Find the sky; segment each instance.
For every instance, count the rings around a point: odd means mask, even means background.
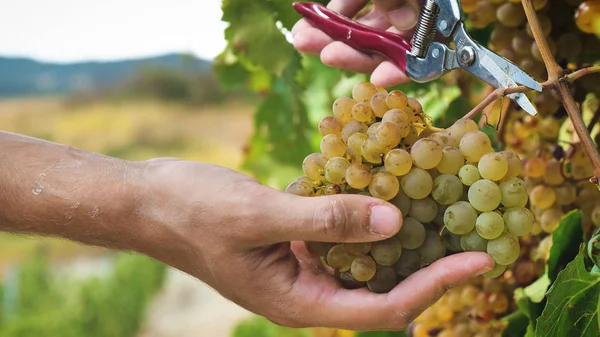
[[[221,0],[0,0],[0,56],[20,56],[61,63],[94,60],[110,60],[151,56],[174,52],[189,52],[205,59],[212,59],[222,51],[226,44],[223,34],[226,24],[221,21]]]

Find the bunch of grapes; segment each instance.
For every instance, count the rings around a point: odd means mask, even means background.
[[[303,162],[304,176],[298,178],[287,187],[286,192],[308,197],[345,193],[366,195],[388,201],[399,208],[403,215],[403,224],[398,234],[386,240],[372,243],[337,243],[307,242],[306,246],[310,253],[321,258],[326,267],[333,269],[338,279],[349,288],[367,287],[374,292],[381,293],[389,291],[406,277],[446,255],[464,251],[487,252],[496,262],[495,268],[484,276],[493,278],[502,275],[508,266],[516,262],[520,255],[519,237],[528,234],[534,226],[534,216],[527,207],[528,197],[525,182],[518,177],[523,168],[520,158],[511,151],[495,152],[487,135],[480,131],[473,120],[459,120],[446,130],[431,127],[419,102],[396,90],[388,92],[368,82],[355,84],[351,97],[340,97],[333,103],[333,116],[325,117],[319,124],[319,130],[323,137],[320,144],[321,152],[308,155]]]
[[[493,324],[492,322],[501,318],[515,309],[515,305],[511,298],[513,289],[505,279],[492,279],[478,278],[473,281],[458,287],[451,289],[439,300],[425,311],[409,326],[408,333],[410,337],[426,337],[435,336],[439,337],[490,336],[501,336],[504,328],[503,324]]]
[[[509,59],[539,80],[545,80],[546,72],[541,53],[537,44],[534,40],[533,35],[520,0],[461,0],[463,9],[468,15],[473,28],[481,29],[493,24],[493,31],[490,38],[489,48]],[[547,39],[552,53],[559,63],[565,66],[571,63],[581,63],[592,55],[596,60],[600,55],[600,46],[597,38],[594,34],[600,14],[600,2],[596,0],[583,1],[579,0],[533,0],[533,5],[536,10],[543,32]]]

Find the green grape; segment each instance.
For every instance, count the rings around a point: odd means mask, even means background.
[[[438,211],[435,218],[433,222],[434,223],[440,227],[443,227],[444,225],[444,220],[443,220],[445,212],[449,206],[445,205],[439,205],[438,207]]]
[[[574,185],[570,183],[567,183],[555,188],[556,200],[556,206],[566,206],[574,203],[577,197],[577,191]]]
[[[508,161],[506,157],[498,153],[487,153],[482,156],[478,164],[478,169],[480,174],[483,179],[494,181],[498,181],[505,177],[508,171]]]
[[[487,153],[493,152],[490,139],[486,134],[480,131],[471,131],[464,135],[460,141],[460,145],[459,148],[461,152],[465,157],[468,162],[473,163],[478,162],[483,155]]]
[[[452,146],[445,146],[442,150],[442,158],[436,167],[439,172],[443,174],[448,174],[457,175],[459,171],[463,166],[465,162],[465,157],[460,151],[460,150]]]
[[[488,212],[496,209],[500,205],[502,194],[499,186],[493,182],[489,180],[482,179],[472,184],[468,192],[468,198],[469,202],[477,211],[482,212]]]
[[[426,171],[417,167],[413,167],[406,175],[402,176],[401,181],[402,190],[412,199],[422,199],[426,197],[431,193],[433,186],[433,180],[430,174]]]
[[[395,237],[394,237],[381,241],[373,242],[370,253],[373,258],[378,265],[385,266],[391,266],[396,263],[402,254],[402,247],[400,241]]]
[[[340,133],[341,138],[346,144],[350,145],[349,142],[349,138],[353,135],[357,133],[366,134],[368,128],[367,124],[352,120],[343,126]]]
[[[406,249],[415,249],[421,246],[425,240],[426,234],[425,228],[421,222],[411,217],[405,217],[403,221],[402,226],[400,230],[396,236],[400,242],[403,250]]]
[[[402,176],[408,173],[412,167],[412,158],[410,154],[406,150],[400,149],[393,149],[386,154],[384,158],[384,165],[386,170],[391,173],[397,176]]]
[[[336,117],[328,116],[326,117],[325,117],[319,122],[318,127],[319,132],[324,136],[328,134],[342,135],[341,134],[342,126],[340,122]]]
[[[490,37],[490,42],[493,46],[495,50],[501,50],[506,48],[510,46],[513,38],[518,30],[516,29],[503,26],[500,24],[496,24],[492,33]]]
[[[351,164],[348,160],[342,157],[334,157],[329,159],[325,165],[324,170],[325,168],[325,177],[329,182],[337,184],[341,184],[345,182],[346,178],[346,172],[348,168]]]
[[[354,133],[350,136],[349,137],[347,141],[348,147],[354,150],[358,153],[362,155],[362,146],[364,143],[368,138],[368,136],[364,133],[360,133],[356,132],[358,133]]]
[[[371,98],[370,103],[371,110],[372,110],[374,115],[379,118],[382,118],[385,113],[390,109],[387,105],[386,103],[386,99],[388,95],[389,94],[381,92],[376,94]]]
[[[378,198],[384,200],[390,200],[394,198],[398,193],[400,188],[400,184],[397,177],[392,174],[388,172],[379,172],[374,174],[368,186],[369,192],[373,197]]]
[[[373,278],[377,270],[377,266],[374,260],[369,256],[356,257],[353,261],[350,270],[352,275],[357,281],[366,282]]]
[[[358,102],[360,103],[355,104],[352,109],[352,118],[357,121],[362,122],[368,122],[373,116],[373,114],[369,104],[362,102]]]
[[[353,99],[357,102],[367,102],[371,100],[372,96],[378,93],[378,90],[376,86],[370,82],[360,82],[355,84],[352,91],[352,95]]]
[[[435,201],[441,205],[450,205],[455,203],[461,199],[463,192],[463,186],[458,177],[454,175],[448,174],[444,174],[435,178],[433,185],[432,192],[432,196]]]
[[[344,250],[349,254],[358,257],[367,254],[370,250],[372,246],[372,243],[368,242],[364,243],[343,243]]]
[[[417,271],[421,269],[421,258],[417,251],[408,249],[404,249],[401,257],[393,267],[398,275],[402,278],[406,278]]]
[[[564,213],[559,209],[555,208],[551,208],[544,211],[541,216],[540,221],[540,225],[544,232],[551,233],[558,227],[560,222],[564,215]]]
[[[515,262],[518,258],[520,254],[520,246],[519,242],[517,238],[511,234],[507,233],[502,233],[498,238],[488,241],[487,249],[487,253],[492,257],[497,264],[505,265],[509,265]]]
[[[431,264],[445,256],[446,252],[446,244],[443,240],[441,236],[436,232],[431,230],[427,230],[425,240],[421,246],[417,250],[421,258],[422,263],[427,264]]]
[[[392,267],[382,266],[377,266],[377,270],[374,277],[367,282],[367,286],[370,291],[374,293],[386,293],[390,291],[397,285],[398,279],[397,275],[395,271]]]
[[[379,143],[375,136],[371,136],[365,140],[361,148],[361,152],[364,159],[370,163],[377,164],[382,164],[382,157],[386,155],[390,150],[390,149]]]
[[[470,119],[460,119],[455,122],[449,129],[450,136],[455,147],[458,147],[463,136],[470,132],[479,130],[477,123]]]
[[[349,271],[351,267],[352,263],[355,258],[355,256],[348,254],[344,249],[343,245],[340,244],[333,247],[328,251],[326,259],[327,264],[332,268],[340,272]]]
[[[451,233],[458,235],[463,235],[468,233],[475,228],[477,217],[477,212],[468,202],[462,201],[458,201],[446,209],[444,216],[444,224]]]
[[[514,177],[516,177],[520,175],[523,169],[523,165],[521,159],[514,153],[510,151],[502,151],[498,153],[502,155],[507,159],[508,165],[508,169],[505,178]]]
[[[501,203],[506,207],[523,207],[527,204],[528,200],[528,195],[526,187],[524,181],[519,178],[515,177],[511,177],[501,182],[499,186],[501,191]]]
[[[475,229],[470,232],[466,234],[461,236],[460,242],[461,244],[461,248],[466,252],[487,252],[487,245],[488,241],[480,236],[478,232]]]
[[[302,165],[304,174],[309,178],[316,181],[321,181],[325,179],[324,174],[324,167],[327,161],[327,159],[323,154],[319,153],[312,153],[305,158]]]
[[[346,152],[346,145],[340,137],[336,135],[332,134],[328,134],[321,139],[320,146],[321,152],[325,157],[329,159],[335,157],[343,157]]]
[[[534,225],[535,219],[533,213],[529,209],[522,207],[513,207],[505,210],[503,216],[504,221],[508,232],[516,236],[523,236],[531,232]]]
[[[368,166],[363,164],[352,164],[347,168],[345,177],[346,181],[350,187],[358,189],[363,189],[367,187],[371,181],[372,175]]]
[[[449,251],[454,252],[462,252],[462,249],[460,241],[462,236],[453,234],[446,229],[444,229],[442,237],[446,243],[446,246]]]
[[[410,152],[415,166],[422,169],[427,170],[434,168],[439,164],[442,158],[442,147],[435,141],[431,139],[427,138],[423,138],[416,141],[413,145]]]
[[[428,223],[434,220],[437,214],[438,210],[438,205],[434,199],[430,197],[427,197],[423,199],[412,200],[411,207],[408,215],[422,223]],[[413,249],[412,247],[408,249]]]
[[[352,109],[356,102],[352,98],[346,97],[340,97],[334,101],[332,110],[334,115],[342,124],[346,124],[352,120]]]
[[[399,191],[397,195],[391,200],[389,202],[396,206],[401,212],[404,215],[409,213],[411,207],[412,201],[412,199],[406,195],[402,189],[399,189]]]
[[[382,122],[379,126],[377,130],[376,137],[380,144],[390,148],[396,147],[400,142],[402,138],[401,133],[400,127],[396,123],[388,122]]]
[[[468,186],[470,186],[477,181],[481,179],[481,177],[478,169],[475,165],[468,164],[462,167],[461,167],[458,174],[459,178],[463,185]]]
[[[505,224],[503,218],[499,213],[495,212],[484,212],[479,215],[476,221],[476,229],[478,234],[483,238],[489,240],[494,239],[498,237],[503,233],[505,228]]]
[[[496,263],[493,269],[483,274],[484,277],[489,278],[496,278],[502,275],[503,275],[507,268],[507,266]]]
[[[391,109],[403,109],[407,107],[408,102],[408,98],[406,94],[401,91],[397,90],[393,90],[388,93],[386,99],[386,105]]]

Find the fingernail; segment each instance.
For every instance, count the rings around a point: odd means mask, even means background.
[[[477,272],[477,276],[479,276],[491,271],[494,269],[494,266],[488,266],[490,265],[483,267]]]
[[[400,222],[399,211],[395,210],[388,206],[382,205],[378,205],[371,208],[370,222],[369,226],[372,233],[379,235],[388,236],[395,234],[398,230],[400,226]]]
[[[418,21],[418,15],[415,9],[410,6],[405,6],[398,9],[392,11],[388,13],[388,18],[392,25],[399,30],[403,31],[412,29],[416,25]]]

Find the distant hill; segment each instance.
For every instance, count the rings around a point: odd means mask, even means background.
[[[66,94],[101,89],[120,84],[132,78],[139,70],[149,66],[172,69],[188,73],[193,72],[204,73],[210,71],[211,62],[183,54],[169,54],[154,57],[106,62],[86,62],[63,64],[41,62],[32,59],[22,58],[0,57],[0,97]]]

